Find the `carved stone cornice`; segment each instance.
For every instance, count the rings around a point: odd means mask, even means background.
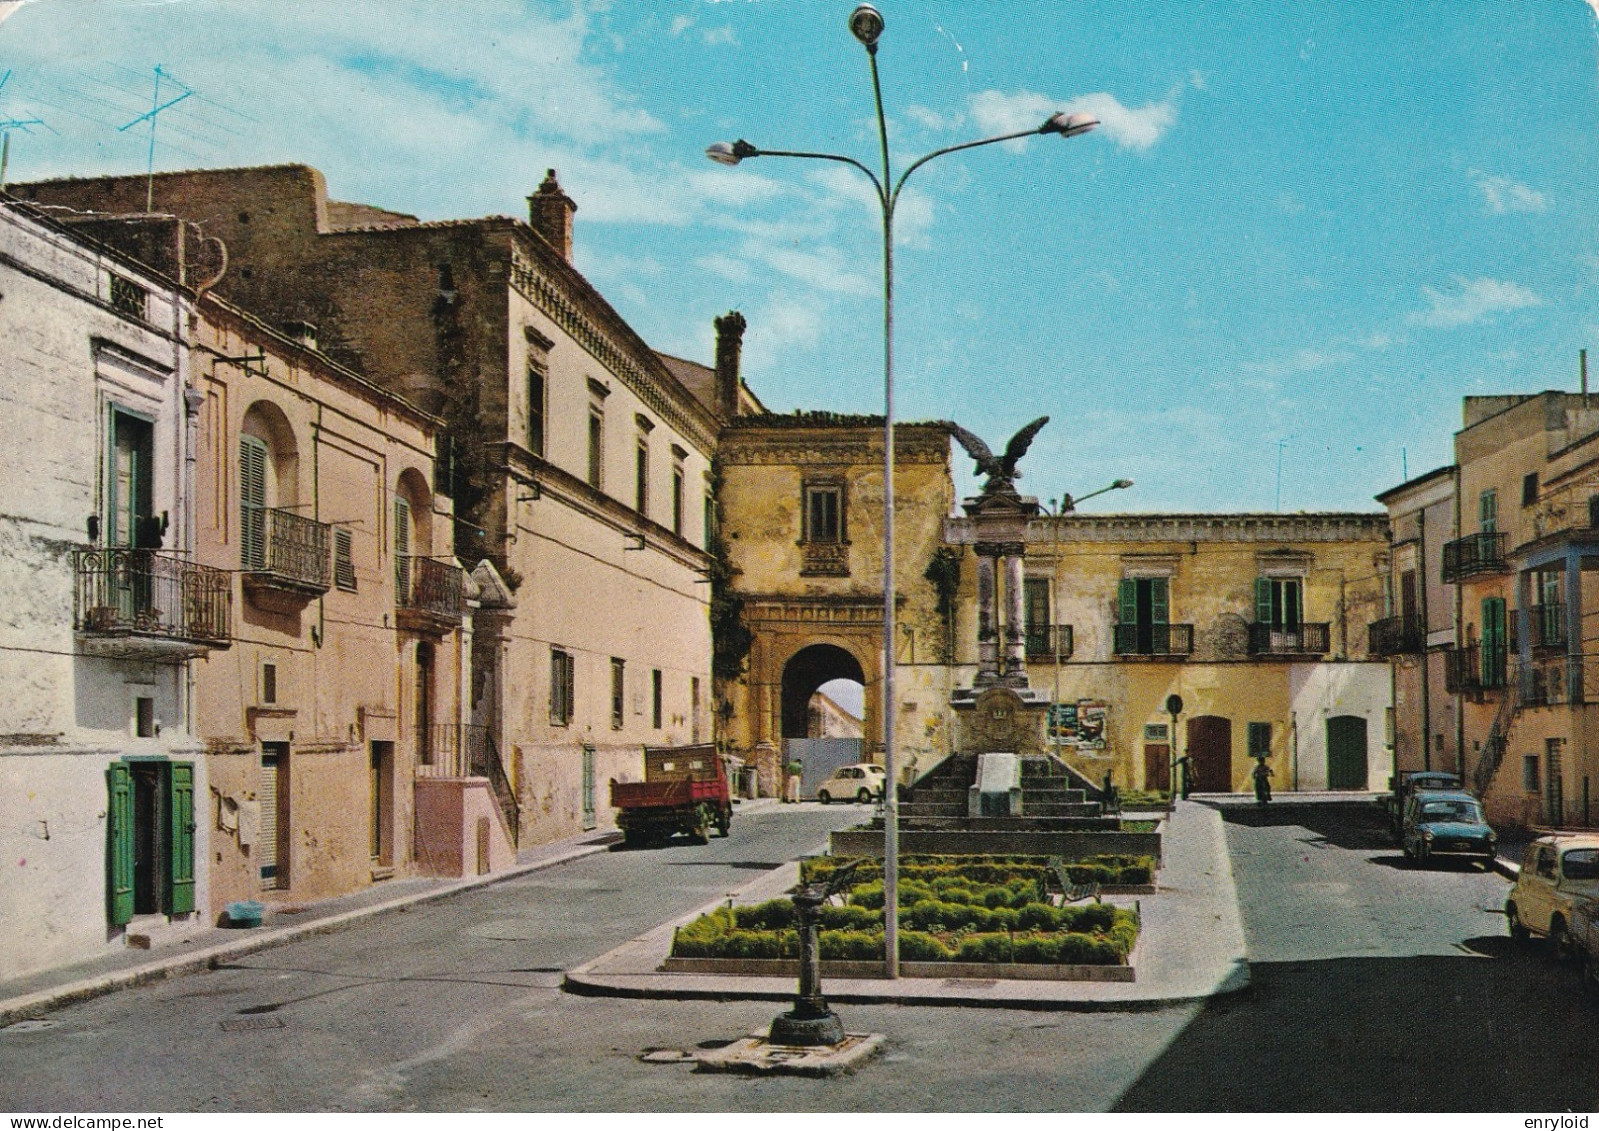
[[[719,456],[725,465],[840,467],[882,464],[884,447],[880,431],[850,424],[831,427],[777,427],[763,429],[746,424],[724,431]],[[948,434],[929,426],[904,426],[895,431],[895,465],[943,466],[949,462]]]
[[[592,289],[575,270],[568,267],[571,279],[558,280],[545,264],[535,262],[517,243],[511,245],[510,286],[547,316],[609,372],[625,383],[636,396],[707,456],[715,452],[717,426],[714,418],[698,404],[632,329]],[[574,297],[575,283],[581,283],[584,293]]]
[[[1086,543],[1283,543],[1367,541],[1386,544],[1390,537],[1389,519],[1385,513],[1333,512],[1298,514],[1201,514],[1066,516],[1056,520],[1043,515],[1029,523],[1026,538],[1031,545]],[[977,540],[979,527],[969,519],[957,517],[946,520],[946,541],[966,545]]]

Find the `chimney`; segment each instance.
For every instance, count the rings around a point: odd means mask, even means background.
[[[747,323],[739,311],[732,311],[713,320],[717,335],[715,359],[716,399],[717,412],[726,421],[738,415],[740,379],[740,360],[742,339]]]
[[[549,169],[537,192],[527,198],[529,205],[529,223],[555,250],[565,260],[571,263],[573,219],[577,206],[561,189],[554,169]]]

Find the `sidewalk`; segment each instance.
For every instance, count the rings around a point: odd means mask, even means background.
[[[230,929],[199,923],[166,931],[154,950],[127,948],[111,951],[91,961],[0,982],[0,1026],[37,1016],[64,1005],[118,990],[206,969],[213,965],[310,935],[332,931],[377,914],[446,897],[609,849],[621,836],[615,829],[588,832],[571,838],[520,850],[516,866],[500,872],[462,879],[415,878],[383,882],[349,895],[308,904],[268,905],[263,927],[255,929]]]
[[[1178,802],[1166,829],[1159,893],[1138,897],[1144,924],[1133,958],[1137,980],[1131,983],[1018,981],[998,979],[826,979],[824,989],[829,1002],[1024,1008],[1087,1011],[1131,1011],[1157,1008],[1243,990],[1250,984],[1243,929],[1220,812],[1193,802]],[[665,924],[596,959],[566,972],[565,989],[580,994],[642,998],[791,1001],[796,991],[794,978],[665,973],[658,970],[670,947],[674,928],[725,902],[721,900]],[[735,894],[737,903],[753,903],[779,895],[798,881],[798,864],[791,864],[760,877]],[[1132,897],[1112,897],[1115,902],[1130,903]]]

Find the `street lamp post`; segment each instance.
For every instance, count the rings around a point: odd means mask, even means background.
[[[877,60],[877,45],[885,24],[881,15],[870,3],[856,6],[849,19],[850,33],[865,47],[869,59],[883,167],[881,177],[855,158],[831,153],[761,149],[744,140],[714,143],[706,148],[706,157],[728,167],[752,157],[783,157],[824,160],[850,165],[865,174],[872,184],[880,207],[883,247],[884,427],[883,671],[882,696],[885,784],[884,797],[884,867],[885,973],[888,978],[899,977],[898,928],[898,868],[899,844],[897,778],[894,754],[896,722],[895,658],[896,654],[895,599],[893,340],[893,218],[900,194],[910,175],[928,162],[951,153],[1039,134],[1057,134],[1069,138],[1089,132],[1100,123],[1091,114],[1058,112],[1050,116],[1041,126],[937,149],[911,162],[897,180],[893,179]]]

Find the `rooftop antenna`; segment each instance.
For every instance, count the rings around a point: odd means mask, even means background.
[[[1275,510],[1281,512],[1281,496],[1283,451],[1289,440],[1285,438],[1277,441],[1276,503]]]
[[[124,132],[141,122],[149,121],[149,144],[147,168],[147,212],[153,211],[153,169],[157,118],[159,114],[194,94],[193,90],[167,72],[159,64],[154,67],[154,87],[151,110],[118,128],[118,132]],[[160,100],[161,82],[164,76],[176,86],[182,89],[182,93],[163,104]]]
[[[9,158],[10,135],[13,130],[30,133],[32,125],[46,125],[42,119],[34,118],[25,119],[13,118],[0,118],[0,191],[7,184],[7,170]],[[8,68],[0,78],[1,91],[13,73]]]

